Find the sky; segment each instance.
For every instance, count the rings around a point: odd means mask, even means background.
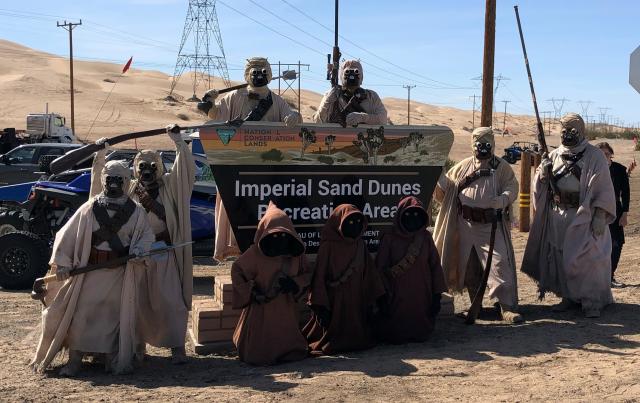
[[[412,99],[431,104],[472,109],[472,95],[481,95],[481,82],[485,0],[398,0],[394,1],[342,0],[340,6],[340,47],[344,58],[360,58],[364,65],[364,87],[374,89],[383,97],[407,98],[407,91],[402,85],[417,85],[411,91]],[[640,45],[640,3],[636,0],[521,0],[519,8],[540,111],[555,111],[551,99],[566,99],[561,112],[585,112],[598,122],[603,108],[610,121],[618,119],[628,125],[640,126],[640,95],[628,84],[630,53]],[[86,60],[112,61],[123,64],[133,55],[133,67],[173,73],[188,7],[188,0],[5,0],[0,3],[0,38],[62,56],[68,56],[68,33],[55,25],[57,21],[82,19],[82,25],[74,29],[74,56]],[[230,79],[241,81],[244,61],[251,56],[265,56],[273,63],[305,63],[311,66],[301,74],[303,88],[323,93],[330,87],[326,79],[326,56],[333,45],[334,0],[217,0],[216,8]],[[509,113],[532,114],[533,110],[513,7],[514,1],[497,0],[495,76],[502,76],[495,97],[497,110],[503,111],[505,99]],[[223,53],[214,41],[211,50],[216,56]],[[192,41],[185,48],[194,49]]]

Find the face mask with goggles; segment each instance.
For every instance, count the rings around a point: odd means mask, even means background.
[[[360,85],[360,74],[359,69],[347,69],[344,73],[344,80],[345,86],[350,87],[356,87]]]
[[[480,160],[483,160],[491,158],[492,154],[492,147],[491,143],[487,142],[480,142],[478,141],[474,143],[474,145],[475,157]]]
[[[565,127],[567,128],[562,128],[561,133],[561,141],[562,145],[570,147],[575,146],[580,142],[581,138],[579,131],[575,128]]]
[[[263,68],[261,69],[252,69],[250,74],[251,80],[251,85],[254,87],[262,87],[267,85],[268,83],[268,73],[267,69]]]
[[[124,188],[123,190],[124,183],[124,179],[120,176],[115,176],[109,175],[105,177],[106,187],[103,194],[110,198],[118,198],[124,195]]]
[[[141,161],[138,165],[139,180],[143,183],[153,183],[156,179],[156,175],[158,168],[156,162],[151,162]]]

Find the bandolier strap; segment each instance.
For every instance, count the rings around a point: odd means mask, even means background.
[[[247,121],[260,121],[265,115],[269,110],[273,104],[273,100],[271,90],[265,98],[259,100],[258,104],[251,110],[244,120]]]
[[[580,192],[563,192],[559,190],[555,193],[552,189],[560,189],[557,185],[559,180],[567,176],[572,175],[580,182],[582,171],[578,163],[584,154],[584,151],[575,154],[571,153],[561,154],[563,162],[562,166],[558,169],[552,172],[551,180],[556,185],[551,187],[552,200],[555,205],[576,208],[580,205]]]
[[[270,302],[279,296],[282,292],[279,281],[281,277],[282,278],[288,277],[289,269],[291,265],[291,259],[286,257],[283,260],[280,271],[275,274],[271,281],[270,287],[266,290],[264,292],[257,287],[257,286],[253,288],[252,293],[252,300],[259,304],[264,304]]]
[[[103,242],[107,242],[111,250],[121,256],[127,253],[127,249],[123,244],[118,234],[119,230],[126,224],[135,211],[136,205],[129,197],[123,205],[112,203],[107,203],[103,202],[99,199],[95,200],[92,206],[92,211],[100,227],[92,233],[92,246],[95,247]],[[107,210],[115,211],[114,217],[110,217]]]
[[[336,280],[331,280],[327,279],[326,285],[331,288],[335,288],[347,282],[353,273],[357,271],[359,267],[363,267],[365,263],[366,245],[364,248],[364,242],[358,242],[358,244],[354,256],[347,267],[342,273]]]
[[[158,202],[157,198],[159,194],[159,187],[145,188],[140,182],[135,189],[135,193],[137,196],[140,203],[148,214],[150,211],[166,224],[166,211],[163,205]],[[159,233],[155,234],[156,241],[164,241],[167,245],[171,244],[171,238],[168,229],[165,230]]]
[[[345,127],[346,125],[346,116],[350,113],[356,112],[361,113],[366,113],[366,112],[360,103],[366,99],[366,91],[360,88],[359,88],[353,94],[340,88],[338,90],[337,102],[334,103],[330,116],[329,121],[333,123],[338,123]],[[345,104],[344,109],[341,105],[341,99]]]
[[[408,269],[412,267],[421,252],[425,234],[422,232],[417,234],[409,246],[405,255],[400,261],[393,266],[388,269],[390,274],[393,278],[397,278],[403,275]]]

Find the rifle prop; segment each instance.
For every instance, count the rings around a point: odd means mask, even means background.
[[[131,254],[126,255],[106,262],[87,265],[87,266],[74,269],[69,272],[70,276],[75,276],[81,274],[86,273],[100,269],[112,268],[121,266],[131,259],[151,256],[163,253],[193,244],[195,242],[191,241],[175,245],[171,245],[151,250],[141,255]],[[41,278],[37,278],[34,282],[31,295],[32,299],[40,300],[45,307],[44,297],[46,292],[45,287],[46,284],[58,281],[56,274],[51,274]]]
[[[207,114],[212,105],[208,97],[204,96],[201,102],[197,103],[197,109],[201,112]],[[297,77],[297,72],[294,70],[288,70],[283,72],[280,76],[274,78],[273,77],[271,81],[279,79],[288,80],[295,80]],[[225,88],[218,91],[218,94],[221,94],[244,88],[245,88],[250,84],[246,83],[241,84]]]
[[[71,168],[79,162],[89,157],[94,153],[102,149],[104,146],[91,143],[67,153],[57,158],[50,163],[50,170],[51,174],[58,174]],[[144,131],[127,133],[112,137],[107,141],[110,146],[126,141],[140,138],[149,137],[166,133],[166,127],[159,129],[153,129]],[[193,126],[179,127],[179,131],[188,130],[196,130],[209,127],[222,127],[232,125],[241,125],[243,120],[229,122],[205,124]]]

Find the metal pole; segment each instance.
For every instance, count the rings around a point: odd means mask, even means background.
[[[298,112],[302,113],[301,112],[301,64],[299,60],[298,62],[298,74],[297,78],[298,84],[298,89],[297,93],[298,97]]]
[[[495,45],[495,30],[496,8],[496,0],[486,0],[485,22],[484,45],[483,65],[482,86],[482,97],[481,102],[482,106],[481,113],[481,126],[486,127],[492,126],[493,86],[494,67]]]
[[[520,187],[519,198],[519,232],[529,232],[530,226],[530,198],[531,176],[531,155],[528,151],[524,151],[521,155]]]
[[[69,32],[69,43],[70,55],[69,59],[70,63],[70,109],[71,117],[70,115],[72,133],[77,136],[75,129],[74,99],[74,84],[73,61],[73,42],[72,33],[73,29],[77,26],[82,25],[82,19],[77,23],[65,22],[61,24],[57,21],[57,27],[62,27]]]
[[[503,102],[505,106],[503,120],[503,136],[506,129],[506,120],[507,108],[507,104],[511,101],[507,100],[503,100],[502,102]]]
[[[335,0],[335,10],[334,33],[334,44],[332,57],[333,67],[332,71],[331,82],[333,87],[338,86],[339,79],[338,78],[340,52],[338,44],[339,32],[339,0]]]
[[[278,63],[278,95],[281,95],[281,64],[279,60]]]

